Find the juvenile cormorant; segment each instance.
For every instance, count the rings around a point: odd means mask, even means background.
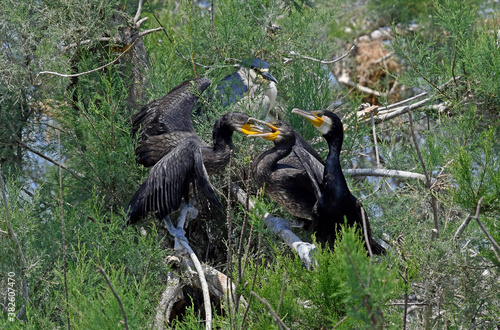
[[[213,146],[209,146],[199,138],[194,129],[191,120],[191,113],[198,96],[211,83],[207,77],[187,81],[176,87],[166,96],[145,106],[132,119],[133,134],[140,133],[139,145],[136,151],[139,163],[148,166],[153,166],[147,178],[134,195],[129,204],[129,222],[133,223],[137,221],[148,213],[153,212],[161,219],[166,217],[180,207],[183,198],[188,203],[190,191],[192,191],[203,208],[212,206],[212,210],[222,213],[222,208],[209,181],[209,176],[224,167],[228,164],[233,146],[232,135],[235,130],[243,132],[251,125],[247,123],[249,116],[243,113],[226,113],[216,121],[212,132]]]
[[[386,251],[377,241],[373,239],[367,215],[359,201],[353,196],[348,187],[340,165],[340,153],[343,141],[343,126],[339,117],[332,112],[328,111],[317,111],[309,112],[293,108],[292,112],[305,118],[311,122],[322,134],[328,144],[329,152],[325,164],[320,196],[313,208],[313,229],[316,233],[319,243],[328,243],[332,248],[336,237],[336,224],[344,224],[344,217],[350,227],[356,224],[362,229],[364,234],[369,237],[371,249],[374,254],[382,254]],[[366,227],[367,231],[365,234],[362,217],[363,211],[366,222]]]
[[[317,182],[321,180],[323,172],[323,161],[318,153],[286,122],[279,120],[271,123],[252,118],[249,120],[269,127],[270,131],[259,131],[260,126],[253,126],[251,130],[254,137],[261,137],[274,142],[274,147],[259,154],[254,161],[252,169],[252,177],[260,188],[265,185],[264,193],[274,200],[291,214],[303,219],[312,220],[312,211],[319,188]]]

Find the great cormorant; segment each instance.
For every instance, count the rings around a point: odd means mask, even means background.
[[[366,213],[362,207],[361,203],[353,196],[348,187],[341,168],[340,159],[340,153],[343,141],[343,126],[339,117],[332,112],[328,111],[317,111],[309,112],[293,108],[292,112],[305,118],[309,121],[320,131],[327,142],[329,149],[329,153],[326,159],[321,187],[321,195],[314,206],[313,211],[313,229],[316,233],[317,240],[321,243],[328,243],[332,249],[336,236],[336,224],[343,224],[346,218],[348,226],[358,225],[366,236],[369,237],[371,249],[374,254],[384,254],[385,250],[372,236],[370,225]],[[362,211],[366,222],[366,226],[367,232],[365,233],[363,224]]]
[[[303,219],[312,220],[312,210],[315,203],[319,188],[317,182],[321,180],[323,172],[323,161],[319,153],[315,150],[287,123],[280,120],[271,123],[252,118],[248,121],[266,125],[271,131],[261,131],[259,126],[252,126],[251,131],[254,137],[261,137],[274,142],[274,147],[263,152],[257,156],[253,163],[252,172],[252,177],[259,187],[265,186],[264,193],[274,200],[291,214]]]
[[[245,132],[249,116],[243,113],[231,112],[223,115],[215,122],[212,134],[213,146],[209,146],[199,138],[194,129],[191,120],[191,113],[199,94],[210,85],[209,78],[199,78],[187,81],[174,88],[171,92],[164,97],[145,106],[133,118],[132,122],[133,134],[140,133],[139,144],[136,150],[139,163],[148,166],[153,166],[147,178],[134,195],[129,204],[129,220],[132,224],[152,211],[161,219],[176,211],[181,205],[183,198],[188,203],[191,190],[194,194],[202,207],[206,208],[210,204],[213,210],[222,212],[222,208],[209,181],[209,176],[224,167],[228,164],[233,146],[232,135],[235,130]]]

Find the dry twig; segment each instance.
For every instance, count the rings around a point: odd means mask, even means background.
[[[432,183],[431,178],[427,170],[417,141],[413,126],[413,121],[411,112],[408,113],[410,124],[410,129],[415,148],[426,178],[426,187],[430,190],[431,200],[431,206],[433,210],[434,220],[434,227],[436,234],[436,238],[440,238],[438,217],[437,202],[436,198],[433,193],[431,189]]]
[[[326,61],[313,58],[308,56],[304,56],[299,54],[294,51],[290,51],[289,54],[291,55],[300,57],[306,59],[323,64],[333,64],[343,59],[349,55],[354,51],[355,47],[354,44],[345,54],[341,56],[330,61]]]
[[[61,155],[61,149],[60,130],[57,131],[58,143],[59,169],[59,194],[61,214],[61,232],[62,236],[61,238],[63,258],[63,270],[64,290],[66,306],[67,318],[67,322],[68,330],[71,329],[69,309],[69,302],[67,281],[66,264],[66,247],[65,234],[64,211],[64,207],[62,191],[62,178]]]
[[[125,330],[128,330],[128,325],[126,316],[124,308],[122,302],[120,298],[116,292],[109,279],[104,270],[101,266],[98,266],[98,270],[97,271],[102,274],[106,281],[106,282],[117,300],[121,309],[123,317],[124,322],[124,326]]]
[[[251,294],[254,296],[262,303],[268,308],[275,322],[278,326],[280,329],[284,329],[288,330],[289,329],[279,317],[273,309],[271,305],[269,304],[265,298],[262,298],[259,296],[253,291],[251,291]]]

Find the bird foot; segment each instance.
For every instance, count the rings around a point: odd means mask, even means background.
[[[178,217],[178,223],[177,228],[184,228],[185,225],[191,220],[196,218],[198,214],[197,210],[194,206],[194,202],[191,200],[188,204],[182,203],[180,213]]]
[[[317,265],[317,261],[316,260],[312,255],[313,255],[316,248],[314,244],[312,244],[305,242],[296,242],[292,244],[294,249],[295,250],[307,269],[311,269],[311,265]]]
[[[169,232],[174,238],[175,240],[174,249],[179,250],[183,250],[185,249],[181,243],[180,240],[187,242],[187,238],[185,236],[185,232],[182,226],[174,227],[169,217],[167,216],[163,221],[166,227]]]

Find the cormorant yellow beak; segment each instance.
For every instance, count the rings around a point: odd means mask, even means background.
[[[317,128],[321,127],[323,125],[324,121],[321,114],[319,112],[315,111],[310,112],[298,109],[299,108],[294,108],[291,112],[297,114],[305,118],[309,121]]]
[[[276,126],[271,123],[254,118],[249,118],[247,124],[243,125],[242,129],[242,133],[246,134],[249,137],[261,137],[267,140],[273,141],[279,136],[279,132]],[[261,124],[270,129],[270,131],[261,126],[255,123]]]

